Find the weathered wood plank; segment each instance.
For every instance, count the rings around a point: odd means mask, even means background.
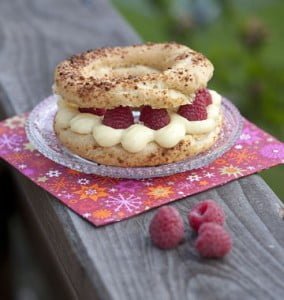
[[[74,298],[85,299],[157,299],[282,299],[284,292],[284,235],[283,222],[279,213],[281,202],[258,176],[252,176],[174,203],[186,220],[186,212],[197,200],[211,197],[220,202],[224,207],[228,216],[228,226],[234,237],[234,250],[231,255],[222,261],[202,261],[194,251],[190,232],[187,233],[189,242],[172,251],[164,252],[152,247],[147,234],[148,224],[154,212],[152,211],[126,221],[100,228],[95,228],[61,205],[58,201],[19,174],[17,180],[24,197],[24,204],[36,218],[45,238],[49,241],[61,269],[73,290]],[[0,103],[6,116],[28,110],[50,93],[50,86],[52,82],[52,71],[57,62],[67,55],[86,49],[106,45],[119,45],[138,42],[138,38],[113,10],[106,1],[30,0],[0,1]]]

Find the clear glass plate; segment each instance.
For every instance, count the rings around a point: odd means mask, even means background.
[[[27,136],[30,141],[36,148],[40,152],[45,156],[55,162],[70,168],[84,173],[110,177],[140,179],[144,178],[161,177],[183,172],[194,169],[206,166],[222,155],[232,147],[242,131],[243,119],[235,106],[229,101],[223,98],[222,102],[222,106],[224,114],[224,120],[220,135],[217,141],[209,150],[194,157],[180,162],[152,167],[136,167],[130,168],[101,165],[85,159],[73,154],[61,145],[55,134],[53,127],[53,122],[55,114],[57,110],[57,98],[53,95],[44,100],[35,107],[30,114],[26,122],[26,130]]]

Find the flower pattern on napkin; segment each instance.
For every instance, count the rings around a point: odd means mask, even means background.
[[[245,120],[244,127],[239,139],[229,151],[209,165],[200,169],[186,172],[162,178],[157,178],[138,180],[107,178],[78,172],[57,164],[41,155],[28,141],[25,133],[24,126],[27,114],[5,120],[0,123],[0,156],[34,182],[53,195],[62,203],[93,224],[98,226],[122,220],[175,200],[198,193],[244,176],[248,175],[284,162],[284,144],[278,141],[272,136],[258,128],[253,124]]]

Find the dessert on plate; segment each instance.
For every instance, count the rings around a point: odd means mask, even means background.
[[[199,154],[209,149],[218,138],[222,125],[221,96],[216,92],[206,88],[208,82],[212,77],[214,68],[211,62],[203,55],[183,45],[172,43],[146,44],[124,47],[104,48],[88,51],[81,54],[75,55],[59,64],[55,71],[54,93],[58,98],[58,109],[54,121],[54,128],[58,138],[63,145],[73,153],[100,164],[125,167],[141,167],[153,166],[181,161]]]

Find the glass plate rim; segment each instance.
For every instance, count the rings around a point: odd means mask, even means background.
[[[33,108],[26,121],[25,128],[28,139],[38,151],[46,157],[55,162],[69,168],[83,173],[116,178],[139,179],[143,179],[157,177],[162,177],[184,172],[197,169],[208,165],[216,159],[220,157],[232,147],[241,133],[243,126],[243,119],[238,110],[228,99],[222,97],[222,107],[225,114],[231,114],[237,121],[237,125],[231,133],[227,142],[222,149],[217,148],[210,153],[208,153],[209,150],[194,157],[178,162],[156,166],[148,167],[126,167],[108,166],[90,161],[70,152],[70,151],[61,145],[59,141],[55,136],[60,152],[58,152],[41,144],[35,135],[40,133],[35,131],[36,123],[36,118],[42,110],[49,106],[56,110],[56,95],[50,95]]]

